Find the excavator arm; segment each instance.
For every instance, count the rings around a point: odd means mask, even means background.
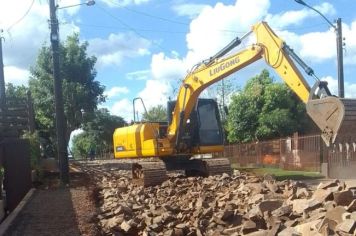
[[[356,121],[355,116],[356,100],[341,100],[331,95],[327,87],[327,83],[319,80],[315,75],[312,69],[305,64],[293,51],[288,45],[273,32],[266,22],[262,22],[253,26],[251,32],[255,33],[257,42],[246,49],[223,58],[224,56],[241,42],[241,39],[236,39],[216,55],[210,59],[197,66],[186,76],[179,91],[176,104],[172,116],[172,121],[168,129],[168,137],[175,145],[177,152],[179,152],[182,132],[193,109],[197,102],[200,93],[210,85],[249,65],[262,58],[269,64],[306,105],[307,112],[312,119],[321,130],[323,139],[327,145],[334,142],[337,134],[339,130],[350,133],[349,127]],[[316,83],[311,89],[295,64],[295,62],[299,64],[307,74],[315,78]],[[346,122],[346,126],[343,125],[343,121],[346,116]]]

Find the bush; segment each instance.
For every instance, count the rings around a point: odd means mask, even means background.
[[[27,139],[29,140],[30,148],[31,170],[37,170],[37,172],[40,168],[40,155],[41,157],[40,144],[39,137],[37,132],[32,133],[28,132],[25,132],[22,137],[22,138]]]

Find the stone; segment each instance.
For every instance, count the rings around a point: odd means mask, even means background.
[[[267,235],[268,236],[276,236],[281,227],[281,223],[276,223],[269,231]]]
[[[256,226],[256,223],[254,221],[248,220],[249,221],[245,221],[243,224],[242,228],[242,232],[243,234],[247,234],[258,230]]]
[[[309,197],[309,193],[307,189],[305,188],[297,188],[296,195],[297,198],[305,198]]]
[[[321,182],[317,187],[317,189],[326,189],[330,187],[338,186],[339,182],[339,180],[330,180],[332,181]]]
[[[272,182],[268,182],[264,184],[266,185],[266,186],[272,193],[276,193],[279,189],[278,185],[276,183]]]
[[[355,220],[351,219],[346,219],[348,220],[345,220],[337,225],[335,229],[337,230],[335,231],[341,231],[347,233],[354,233],[355,231],[356,224]]]
[[[126,221],[123,221],[120,226],[120,227],[123,231],[128,232],[132,229],[131,225]]]
[[[163,225],[161,224],[153,224],[149,225],[149,228],[156,232],[161,232],[163,228]]]
[[[323,235],[328,235],[332,234],[329,232],[333,232],[333,230],[336,226],[336,222],[332,220],[327,219],[329,218],[324,218],[319,224],[317,227],[317,232]]]
[[[356,211],[356,199],[355,199],[348,205],[347,210],[347,211],[351,212]]]
[[[316,189],[312,196],[312,198],[317,200],[322,203],[323,202],[325,202],[327,200],[333,200],[329,198],[332,198],[332,192],[328,189],[324,190],[326,189]]]
[[[286,228],[280,232],[279,231],[278,236],[302,236],[297,230],[292,227],[288,227]]]
[[[242,227],[243,226],[234,226],[236,227],[227,228],[222,231],[222,233],[228,235],[233,235],[231,234],[236,233],[240,232],[240,231]]]
[[[248,204],[256,204],[256,203],[261,201],[265,199],[264,198],[265,194],[257,194],[253,195],[248,201]]]
[[[271,212],[281,207],[283,203],[282,201],[278,200],[265,200],[267,201],[263,201],[257,205],[261,214],[263,215],[265,211]]]
[[[336,207],[336,203],[333,201],[326,201],[328,202],[324,202],[324,209],[327,211],[329,211],[335,208]]]
[[[262,183],[258,183],[257,182],[253,183],[249,183],[245,185],[245,189],[246,188],[252,192],[252,194],[259,194],[261,193],[263,188]]]
[[[351,213],[350,218],[351,219],[356,220],[356,211],[355,211]]]
[[[298,225],[294,227],[296,231],[300,233],[302,235],[318,235],[322,236],[319,232],[318,234],[318,229],[317,225],[322,221],[320,220],[316,220],[314,221],[313,221]]]
[[[284,215],[289,215],[292,211],[292,206],[290,205],[286,205],[288,206],[282,206],[279,208],[273,211],[272,210],[272,215],[277,217],[286,216]]]
[[[345,190],[343,191],[333,193],[334,201],[335,201],[337,205],[342,206],[347,206],[354,200],[354,196],[351,190]]]
[[[345,183],[345,189],[348,190],[352,189],[356,189],[356,180],[354,179],[352,180],[346,180]]]
[[[269,233],[268,232],[267,230],[260,230],[250,233],[249,233],[245,235],[252,236],[265,236]]]
[[[314,199],[295,199],[297,200],[293,200],[293,211],[299,214],[301,214],[305,211],[306,212],[310,211],[320,206],[320,202]]]
[[[343,221],[342,219],[342,215],[347,212],[346,211],[343,206],[338,206],[336,207],[330,211],[326,212],[324,220],[325,222],[326,220],[330,227],[330,228],[334,230],[337,224],[341,223]]]
[[[351,219],[351,213],[347,212],[346,212],[342,214],[342,219],[343,221],[349,219]]]
[[[162,221],[162,216],[157,216],[153,218],[152,221],[153,224],[158,224],[162,223],[163,219]]]

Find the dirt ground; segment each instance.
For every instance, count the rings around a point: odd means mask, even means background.
[[[71,173],[71,181],[70,186],[64,187],[59,185],[58,175],[47,176],[44,183],[37,188],[34,194],[15,220],[6,233],[6,235],[66,235],[70,236],[81,235],[100,235],[96,222],[96,211],[94,191],[94,187],[90,183],[88,176],[82,173]]]

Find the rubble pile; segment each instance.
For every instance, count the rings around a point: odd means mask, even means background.
[[[116,171],[115,175],[106,173],[98,183],[100,190],[100,212],[98,216],[98,222],[104,234],[127,235],[223,235],[341,235],[354,235],[356,224],[356,202],[354,192],[356,188],[356,181],[350,181],[342,182],[337,180],[322,183],[314,190],[302,182],[288,181],[275,181],[271,176],[257,177],[250,174],[236,172],[231,176],[225,174],[221,176],[211,176],[207,178],[197,177],[186,177],[178,174],[170,175],[169,179],[159,186],[145,188],[133,185],[128,171]]]

